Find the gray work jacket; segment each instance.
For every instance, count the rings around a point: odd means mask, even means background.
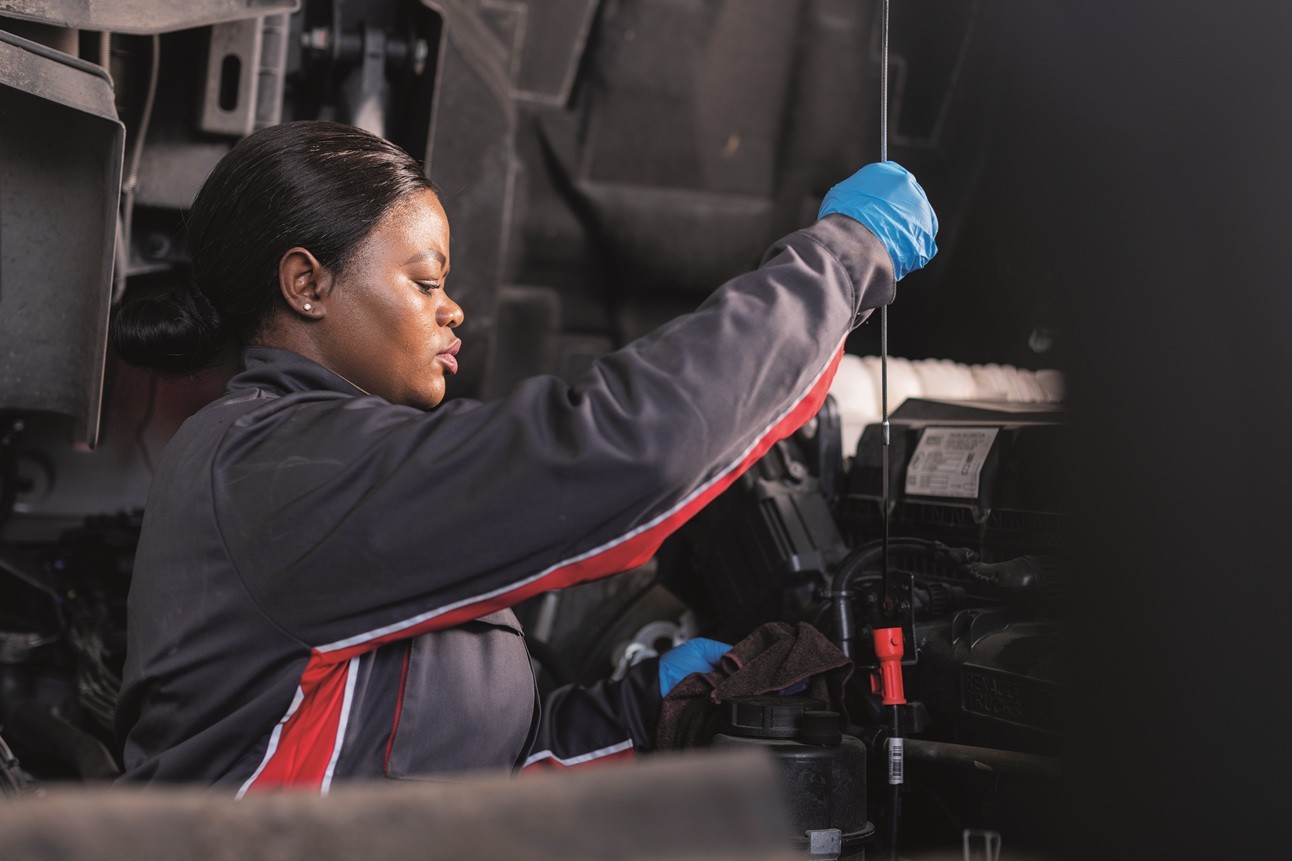
[[[895,294],[891,262],[879,241],[856,221],[835,214],[773,245],[758,269],[722,285],[701,307],[595,363],[573,386],[552,378],[527,379],[510,396],[490,403],[456,399],[426,413],[367,395],[334,373],[289,351],[251,347],[225,395],[184,422],[159,462],[147,504],[129,600],[127,663],[118,716],[128,781],[193,781],[244,792],[290,783],[326,790],[337,777],[426,777],[489,767],[574,765],[649,749],[659,702],[651,663],[620,682],[560,690],[540,707],[513,604],[533,595],[633,568],[649,558],[663,539],[820,408],[851,328]]]

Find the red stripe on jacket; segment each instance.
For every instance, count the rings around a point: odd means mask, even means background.
[[[320,789],[335,746],[344,703],[349,661],[334,662],[329,655],[313,652],[302,675],[300,684],[302,699],[297,709],[283,726],[277,747],[256,778],[247,788],[248,793],[285,785],[308,786]]]

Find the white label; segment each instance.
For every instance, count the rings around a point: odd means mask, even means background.
[[[978,497],[981,470],[998,432],[998,428],[962,428],[930,427],[924,431],[907,470],[905,490],[906,494],[975,499]]]
[[[890,737],[887,742],[888,760],[888,784],[893,785],[901,785],[904,781],[904,739]]]

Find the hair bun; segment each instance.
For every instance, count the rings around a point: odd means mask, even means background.
[[[189,376],[211,365],[220,354],[228,335],[219,314],[206,298],[192,288],[137,299],[120,306],[113,321],[110,340],[119,357],[129,364],[149,368],[168,376]]]

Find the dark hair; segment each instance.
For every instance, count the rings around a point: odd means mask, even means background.
[[[331,122],[299,121],[267,127],[238,142],[216,165],[199,192],[187,218],[187,239],[192,268],[192,283],[170,293],[133,300],[119,310],[113,323],[112,341],[122,360],[170,375],[192,374],[213,363],[230,337],[244,343],[254,337],[279,301],[278,266],[283,253],[295,246],[305,247],[334,274],[339,274],[385,212],[404,196],[422,189],[436,190],[417,162],[396,145],[361,129]]]

